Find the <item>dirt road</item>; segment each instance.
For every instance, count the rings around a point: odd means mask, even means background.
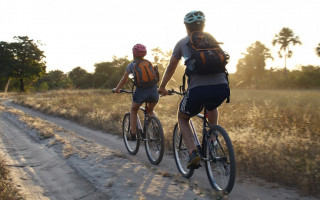
[[[40,140],[36,131],[29,128],[14,115],[5,111],[0,114],[0,152],[5,155],[13,174],[13,180],[28,199],[108,199],[220,199],[238,199],[242,200],[259,199],[316,199],[309,197],[301,197],[292,189],[285,189],[276,184],[267,183],[259,179],[250,179],[238,176],[234,189],[229,196],[223,197],[213,192],[209,185],[204,168],[198,169],[190,180],[180,177],[176,168],[171,152],[166,152],[163,160],[159,166],[151,165],[147,159],[144,148],[140,148],[138,154],[134,156],[128,154],[120,137],[84,127],[64,119],[46,115],[18,105],[13,104],[9,101],[5,101],[5,105],[20,110],[29,115],[40,118],[46,123],[53,123],[56,127],[55,137],[48,139]]]

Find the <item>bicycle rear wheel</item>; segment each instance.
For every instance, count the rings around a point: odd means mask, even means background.
[[[136,131],[137,135],[137,138],[135,141],[130,141],[130,113],[126,113],[123,119],[122,129],[124,142],[127,150],[129,153],[130,154],[134,155],[138,152],[140,145],[140,139],[137,139],[139,138],[140,138],[140,135],[138,130]]]
[[[194,173],[194,169],[188,169],[187,166],[188,161],[189,157],[189,151],[182,138],[182,135],[179,128],[178,123],[176,123],[173,133],[173,151],[176,164],[179,171],[182,176],[186,178],[190,178],[193,174]]]
[[[208,138],[204,141],[205,159],[205,165],[207,173],[208,178],[211,185],[216,191],[222,191],[225,195],[231,192],[233,188],[235,180],[236,168],[235,158],[232,144],[230,139],[226,131],[219,125],[215,125],[210,131]]]
[[[164,135],[162,126],[158,118],[154,116],[150,116],[149,119],[148,125],[146,128],[146,134],[145,147],[148,158],[149,159],[151,163],[156,165],[160,163],[163,157],[164,151]]]

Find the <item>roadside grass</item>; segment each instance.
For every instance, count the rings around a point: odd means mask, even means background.
[[[0,157],[0,199],[7,200],[23,200],[24,198],[19,192],[19,191],[13,184],[10,179],[10,172],[7,166],[6,159],[5,161],[5,156],[1,154]]]
[[[238,172],[243,172],[249,176],[258,176],[268,180],[299,188],[302,194],[319,196],[320,186],[320,143],[319,139],[320,133],[320,91],[284,90],[231,90],[231,104],[222,104],[220,108],[219,124],[226,128],[234,145]],[[14,102],[27,106],[45,113],[69,119],[92,128],[115,134],[121,134],[122,117],[125,113],[130,111],[131,96],[126,94],[114,94],[106,90],[64,90],[28,95],[16,95]],[[156,108],[156,113],[164,128],[166,148],[170,150],[172,145],[172,131],[177,119],[176,115],[179,102],[179,96],[169,96],[161,98]],[[194,119],[200,133],[200,120]]]
[[[10,169],[9,171],[8,165],[5,156],[6,155],[0,154],[0,199],[7,200],[21,200],[25,199],[19,192],[19,191],[13,184],[11,180],[10,173]],[[0,115],[5,109],[5,107],[4,106],[0,104]]]

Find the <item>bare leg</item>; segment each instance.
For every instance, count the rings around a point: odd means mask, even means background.
[[[155,116],[155,112],[154,114],[153,110],[157,103],[147,103],[147,107],[146,110],[150,117],[151,116]]]
[[[183,135],[183,139],[185,143],[189,150],[190,155],[191,154],[193,150],[197,149],[196,148],[195,143],[193,137],[193,133],[192,131],[189,123],[190,117],[186,115],[179,111],[178,116],[178,120],[181,133]]]
[[[130,115],[130,129],[132,134],[136,134],[137,118],[137,114],[138,110],[141,105],[142,104],[140,104],[133,102],[132,101],[132,105]]]
[[[207,111],[208,116],[208,120],[211,126],[219,124],[218,123],[218,108],[215,109],[211,111]]]

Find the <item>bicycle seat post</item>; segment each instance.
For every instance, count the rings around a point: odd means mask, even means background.
[[[145,105],[144,108],[145,115],[148,116],[147,107],[147,102],[144,102]]]

